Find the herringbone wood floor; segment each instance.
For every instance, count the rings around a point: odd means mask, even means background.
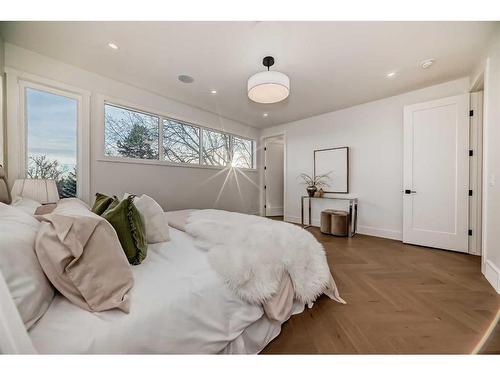
[[[293,316],[282,326],[282,333],[266,347],[263,353],[285,354],[324,353],[470,353],[483,336],[500,307],[500,298],[480,272],[480,258],[475,256],[409,245],[396,241],[356,234],[353,238],[339,238],[321,234],[315,227],[310,231],[323,243],[331,269],[342,296],[348,305],[341,305],[323,296],[313,307],[298,315]],[[500,353],[500,341],[492,336],[485,352]]]

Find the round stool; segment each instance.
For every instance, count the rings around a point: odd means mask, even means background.
[[[349,215],[347,211],[334,210],[331,216],[331,221],[330,234],[337,236],[348,236],[349,219]]]
[[[327,234],[331,234],[331,227],[332,223],[331,221],[332,215],[335,211],[336,210],[330,209],[326,209],[321,212],[321,214],[320,229],[321,233]]]

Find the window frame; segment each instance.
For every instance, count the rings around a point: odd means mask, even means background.
[[[112,156],[106,155],[106,142],[105,137],[106,133],[105,120],[105,110],[107,105],[124,110],[130,111],[131,112],[135,112],[144,115],[158,118],[158,127],[159,141],[163,136],[162,125],[162,118],[158,115],[150,113],[140,110],[136,110],[131,108],[113,104],[109,103],[105,103],[103,107],[103,119],[104,123],[103,126],[104,134],[103,132],[104,152],[104,156],[112,158],[119,158],[139,160],[150,160],[155,161],[156,159],[150,159],[132,158],[116,156]],[[158,160],[161,160],[163,153],[162,146],[159,142],[158,146]]]
[[[226,131],[199,124],[152,109],[147,108],[124,102],[117,99],[106,97],[101,98],[102,107],[100,119],[100,125],[102,128],[101,135],[100,156],[97,161],[124,163],[158,165],[164,166],[222,170],[228,168],[237,168],[246,171],[257,171],[256,164],[256,152],[257,148],[256,144],[257,140],[252,138]],[[106,155],[105,144],[105,109],[106,105],[112,106],[126,110],[132,111],[159,118],[160,125],[159,132],[159,159],[145,159],[114,156],[110,156]],[[165,160],[164,155],[163,139],[164,135],[163,122],[165,119],[175,121],[198,129],[200,134],[199,147],[199,158],[198,163],[180,163]],[[203,164],[203,130],[224,134],[229,136],[230,152],[228,165],[224,166],[209,165]],[[252,148],[253,152],[252,159],[252,168],[231,167],[233,149],[233,137],[237,137],[252,142]]]
[[[26,178],[27,165],[28,161],[28,135],[27,90],[31,89],[76,100],[77,110],[77,140],[76,144],[77,182],[77,188],[76,197],[87,202],[90,200],[90,140],[89,123],[90,93],[64,84],[60,84],[44,78],[38,77],[25,73],[15,73],[19,92],[19,137],[21,140],[18,163],[19,167],[19,177]],[[10,70],[11,75],[16,71]]]
[[[188,166],[195,167],[199,166],[203,166],[202,160],[203,154],[202,146],[203,136],[203,131],[201,131],[205,128],[185,121],[178,120],[172,117],[160,116],[160,121],[162,125],[162,128],[160,136],[161,144],[161,154],[159,160],[168,163],[175,165]],[[193,163],[173,162],[165,159],[163,143],[164,134],[163,123],[165,119],[175,121],[183,125],[186,125],[198,129],[199,140],[198,149],[199,147],[198,154],[198,163]]]
[[[247,170],[251,170],[256,169],[256,151],[257,153],[256,141],[254,141],[248,138],[235,135],[230,138],[230,147],[232,155],[231,156],[231,163],[232,163],[234,155],[234,137],[239,138],[243,140],[247,140],[251,141],[251,159],[252,167],[250,168],[238,167],[234,167],[237,168]]]
[[[231,166],[232,159],[233,155],[233,139],[234,135],[218,130],[207,128],[200,128],[200,165],[211,166],[219,167],[220,168],[224,168],[230,166]],[[228,139],[229,147],[228,154],[228,158],[229,164],[224,166],[215,165],[209,164],[204,164],[203,153],[203,130],[210,132],[216,133],[230,137]]]

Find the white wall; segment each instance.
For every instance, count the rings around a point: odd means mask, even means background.
[[[344,146],[350,147],[350,193],[346,196],[359,197],[358,229],[361,233],[396,239],[402,239],[402,208],[403,106],[406,105],[469,92],[469,78],[456,80],[396,96],[313,117],[267,129],[262,132],[261,138],[282,133],[286,134],[285,221],[300,222],[300,196],[305,194],[304,186],[299,184],[297,177],[302,172],[313,174],[313,151],[317,149]],[[320,209],[333,203],[316,200],[313,206],[313,224],[318,225]]]
[[[4,143],[4,41],[0,36],[0,164],[4,165],[4,154],[5,150]]]
[[[0,38],[0,73],[4,74],[3,73],[4,69],[4,42],[1,36]]]
[[[176,118],[212,128],[226,131],[235,134],[257,139],[259,134],[258,130],[237,122],[223,118],[217,115],[152,93],[75,67],[10,44],[5,43],[5,67],[11,68],[76,87],[90,92],[91,96],[90,131],[91,129],[91,193],[100,192],[119,195],[125,192],[138,193],[145,193],[155,198],[165,209],[200,208],[209,208],[213,207],[249,213],[258,213],[259,188],[258,183],[258,171],[245,171],[247,178],[234,171],[222,171],[215,169],[191,168],[161,165],[149,165],[134,163],[120,163],[100,160],[102,152],[99,148],[102,143],[102,97],[113,98],[133,105],[166,114]],[[23,171],[18,171],[9,176],[10,181],[15,178]]]
[[[265,187],[266,201],[266,216],[283,216],[284,188],[284,141],[283,137],[275,137],[265,140],[265,163],[266,169],[264,172],[266,189]]]
[[[500,294],[500,169],[500,31],[490,48],[486,62],[484,77],[483,152],[483,272],[488,280]]]

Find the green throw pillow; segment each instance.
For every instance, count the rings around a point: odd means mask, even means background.
[[[146,258],[147,250],[147,242],[145,232],[145,228],[139,213],[133,202],[134,196],[132,195],[120,201],[116,197],[110,204],[105,212],[101,216],[111,223],[117,234],[122,247],[130,264],[134,265],[138,265]]]
[[[93,206],[91,210],[94,213],[100,216],[108,209],[109,205],[113,202],[113,198],[103,194],[97,192],[95,201]]]

